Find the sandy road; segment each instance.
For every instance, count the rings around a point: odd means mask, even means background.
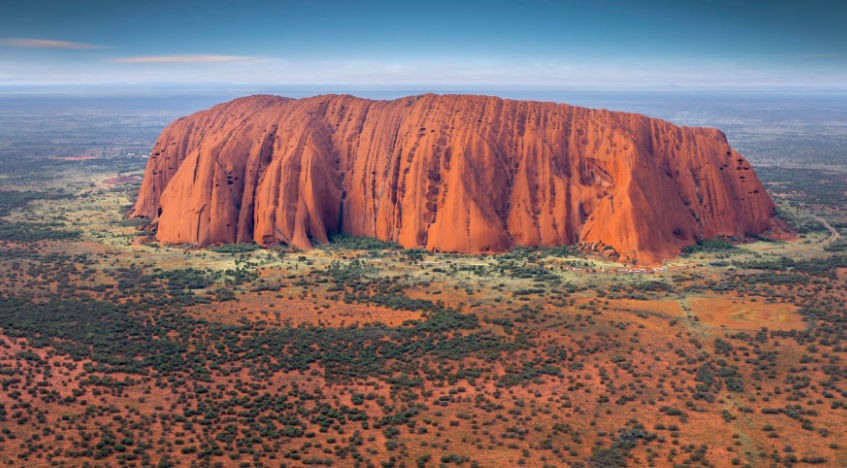
[[[824,240],[819,243],[821,245],[829,244],[837,240],[840,236],[839,232],[830,225],[826,220],[819,216],[810,214],[810,216],[819,222],[831,233],[830,237]]]

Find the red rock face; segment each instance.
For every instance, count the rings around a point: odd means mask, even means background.
[[[430,94],[378,102],[345,95],[328,95],[297,100],[265,95],[239,99],[173,122],[163,131],[151,154],[133,216],[158,220],[157,238],[165,242],[204,245],[235,242],[286,243],[305,250],[338,232],[395,241],[407,248],[419,247],[442,252],[482,253],[504,251],[513,246],[550,246],[580,244],[607,256],[640,263],[657,263],[702,238],[754,235],[782,228],[774,213],[774,204],[747,161],[728,146],[725,135],[716,129],[680,127],[641,115],[580,108],[561,104],[507,100],[484,96]]]

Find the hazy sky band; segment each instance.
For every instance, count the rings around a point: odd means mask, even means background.
[[[837,2],[746,2],[630,1],[394,2],[372,1],[143,2],[110,0],[73,2],[45,1],[15,2],[0,8],[0,83],[263,82],[292,83],[359,83],[563,85],[749,85],[846,86],[847,82],[847,30],[844,26],[847,7]]]

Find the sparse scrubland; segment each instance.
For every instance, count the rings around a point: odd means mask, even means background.
[[[847,464],[847,307],[847,258],[843,246],[847,214],[838,196],[821,189],[821,184],[840,187],[840,178],[816,178],[785,167],[758,171],[797,236],[795,241],[741,238],[701,242],[659,269],[626,266],[568,247],[537,249],[518,247],[499,255],[434,254],[372,239],[338,236],[310,251],[246,244],[197,247],[157,243],[144,222],[125,218],[139,187],[144,159],[119,156],[59,162],[45,170],[27,159],[5,160],[0,196],[0,465],[14,467],[490,467],[771,467],[842,466]]]

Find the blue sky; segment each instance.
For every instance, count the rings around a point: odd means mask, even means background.
[[[834,1],[599,1],[304,1],[67,1],[28,0],[0,5],[0,84],[169,83],[237,83],[470,86],[475,85],[532,87],[767,86],[847,87],[847,5]]]

